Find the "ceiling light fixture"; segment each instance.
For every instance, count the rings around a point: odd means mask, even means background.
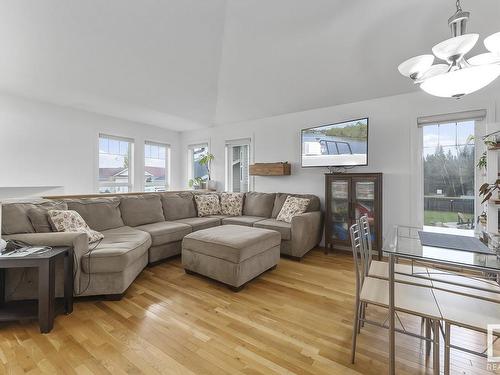
[[[500,76],[500,32],[491,35],[484,40],[484,45],[489,52],[466,58],[465,56],[475,45],[479,38],[479,34],[466,34],[466,28],[470,13],[462,10],[460,0],[456,0],[456,13],[448,21],[453,37],[435,45],[432,49],[433,54],[422,55],[411,58],[399,65],[398,69],[401,74],[411,79],[415,84],[419,84],[421,89],[430,94],[439,97],[458,98],[476,91],[488,85]],[[433,65],[435,57],[446,62]]]

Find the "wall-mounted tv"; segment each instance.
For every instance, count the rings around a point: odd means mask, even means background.
[[[364,166],[368,164],[368,118],[363,118],[339,123],[324,125],[301,130],[301,163],[302,167],[337,167]]]

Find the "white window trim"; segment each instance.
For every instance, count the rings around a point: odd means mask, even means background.
[[[225,142],[225,191],[232,192],[233,190],[232,168],[229,168],[229,163],[232,158],[229,152],[232,147],[237,146],[241,146],[248,145],[248,153],[249,151],[248,160],[249,165],[252,164],[253,157],[253,153],[252,144],[253,146],[252,138],[241,138],[243,139],[227,140]],[[248,190],[251,191],[253,190],[253,180],[248,173]]]
[[[164,147],[166,148],[166,155],[165,166],[166,174],[166,179],[165,184],[166,182],[165,190],[168,191],[171,185],[171,158],[170,160],[171,154],[171,145],[167,143],[152,141],[146,140],[144,142],[144,146],[149,145]],[[146,161],[145,152],[143,152],[143,159],[144,173],[145,175]],[[143,191],[145,191],[146,183],[143,175],[142,179]]]
[[[414,171],[414,177],[415,183],[411,183],[410,190],[410,196],[418,198],[413,200],[413,207],[410,206],[410,210],[409,225],[420,227],[424,226],[424,193],[423,184],[424,180],[423,165],[423,127],[427,125],[436,124],[470,121],[475,121],[475,127],[474,131],[475,139],[475,166],[481,154],[486,150],[482,138],[486,133],[486,126],[488,117],[488,113],[484,110],[475,111],[457,112],[455,117],[451,114],[421,117],[417,118],[417,125],[409,135],[415,140],[411,143],[413,147],[411,151],[412,163],[415,166]],[[476,166],[475,171],[475,192],[479,190],[480,186],[484,181]],[[479,214],[482,210],[480,200],[476,195],[475,204],[475,215]],[[468,113],[471,117],[463,117]],[[478,116],[479,114],[483,117]]]
[[[99,191],[100,187],[105,186],[114,186],[118,187],[127,185],[129,192],[133,192],[134,186],[134,144],[135,142],[133,138],[124,137],[111,135],[104,133],[98,133],[97,142],[96,163],[96,173],[94,178],[96,189],[95,188],[96,193],[100,193]],[[99,182],[99,168],[100,146],[100,138],[106,138],[114,140],[128,142],[129,144],[129,170],[128,175],[129,183],[119,183]]]

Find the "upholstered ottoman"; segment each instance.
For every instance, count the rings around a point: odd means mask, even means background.
[[[194,232],[184,237],[182,244],[182,263],[186,273],[196,273],[217,280],[230,286],[232,290],[238,291],[249,281],[266,271],[275,267],[279,261],[281,236],[278,232],[272,230],[234,225],[224,225]]]

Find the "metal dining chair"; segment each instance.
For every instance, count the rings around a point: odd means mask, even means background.
[[[460,327],[482,333],[487,333],[487,328],[488,324],[500,324],[500,304],[482,299],[457,294],[452,292],[441,290],[434,290],[434,294],[442,315],[442,319],[444,322],[444,339],[445,343],[444,352],[444,371],[445,375],[450,374],[450,349],[455,349],[483,357],[487,357],[484,353],[476,352],[476,351],[451,344],[451,330],[452,326]],[[499,336],[497,332],[496,336]]]
[[[368,266],[369,258],[363,245],[363,240],[362,233],[357,223],[350,226],[350,233],[355,271],[356,287],[352,343],[351,362],[354,363],[355,359],[357,336],[361,326],[364,323],[375,325],[380,327],[387,328],[384,324],[367,319],[361,306],[375,305],[384,308],[388,308],[389,302],[389,288],[388,281],[378,278],[367,276],[366,271]],[[420,286],[401,283],[396,283],[395,288],[396,311],[402,312],[421,317],[421,318],[430,319],[433,323],[432,329],[433,333],[433,363],[434,369],[439,369],[439,323],[441,316],[437,305],[433,296],[430,288],[424,286]],[[406,331],[403,326],[403,329],[396,329],[397,332],[402,333],[427,341],[430,339],[420,335]]]
[[[387,262],[374,260],[372,256],[372,241],[370,229],[369,219],[367,215],[362,215],[357,221],[361,232],[363,251],[363,257],[365,260],[365,275],[388,280],[388,274],[389,270]],[[419,285],[431,287],[432,283],[429,279],[429,272],[427,268],[413,265],[403,264],[396,263],[395,266],[396,273],[395,278],[397,281],[413,285]],[[431,339],[432,320],[425,318],[421,318],[421,328],[425,333],[425,339],[426,355],[429,355],[431,350]],[[364,318],[366,314],[366,304],[361,303],[361,313]]]
[[[373,260],[372,253],[372,245],[369,221],[367,216],[363,214],[357,221],[361,231],[362,239],[362,244],[365,250],[365,273],[367,276],[380,277],[378,278],[388,279],[388,262]],[[396,280],[412,284],[419,285],[432,286],[431,282],[428,280],[429,274],[427,267],[422,267],[411,264],[401,264],[397,263],[395,266],[396,276]],[[410,276],[415,275],[416,277]]]

